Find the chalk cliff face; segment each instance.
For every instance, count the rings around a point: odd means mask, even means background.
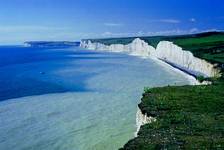
[[[147,114],[143,114],[141,110],[139,108],[137,109],[136,118],[136,122],[137,130],[135,134],[136,138],[139,131],[141,126],[152,122],[156,121],[156,119],[152,117],[147,116]]]
[[[134,55],[144,57],[154,56],[155,54],[155,48],[154,48],[147,43],[142,40],[138,38],[137,38],[131,43],[126,45],[120,44],[105,45],[100,43],[93,43],[90,41],[85,41],[81,43],[81,46],[88,49],[95,50],[101,50],[113,52],[126,52],[132,55]]]
[[[193,54],[189,51],[185,51],[180,47],[176,45],[171,42],[165,41],[161,41],[158,45],[156,49],[156,57],[161,59],[166,60],[179,65],[187,68],[187,69],[195,71],[200,72],[209,77],[214,76],[216,76],[218,73],[216,69],[214,69],[214,66],[206,61],[193,56]]]
[[[132,55],[134,55],[144,57],[151,57],[160,59],[168,61],[179,65],[190,70],[202,73],[204,76],[211,77],[216,76],[219,74],[217,69],[214,68],[214,66],[206,61],[193,56],[193,55],[190,51],[186,51],[184,50],[180,47],[172,43],[173,42],[163,41],[159,42],[159,43],[156,49],[144,41],[138,38],[137,38],[131,43],[126,45],[120,44],[105,45],[100,43],[93,43],[90,41],[85,41],[81,43],[81,46],[88,49],[95,50],[103,50],[113,52],[126,52]]]

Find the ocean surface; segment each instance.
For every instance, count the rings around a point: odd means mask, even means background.
[[[162,67],[150,59],[144,59],[119,53],[110,53],[91,51],[78,48],[37,48],[17,46],[0,46],[0,150],[90,150],[110,150],[117,149],[133,137],[136,130],[135,121],[135,117],[137,109],[137,105],[140,101],[144,87],[151,87],[169,85],[181,85],[190,83],[186,77],[171,70],[172,69]]]

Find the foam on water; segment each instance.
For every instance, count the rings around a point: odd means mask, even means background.
[[[171,84],[177,84],[179,85],[188,83],[187,78],[167,68],[163,68],[151,60],[142,59],[135,57],[121,54],[101,53],[93,53],[88,51],[81,56],[69,54],[71,60],[68,65],[52,70],[51,73],[54,77],[54,82],[64,85],[69,89],[72,89],[72,85],[82,84],[85,90],[78,91],[76,90],[70,90],[70,92],[50,94],[35,96],[30,96],[8,100],[0,103],[0,149],[21,150],[28,149],[32,149],[36,150],[43,149],[49,150],[54,149],[68,150],[105,149],[117,149],[133,137],[136,130],[135,121],[135,116],[137,109],[137,105],[140,101],[141,96],[144,87],[149,86],[149,87],[160,86]],[[52,80],[51,76],[44,78],[45,81]],[[84,79],[79,77],[84,75]]]

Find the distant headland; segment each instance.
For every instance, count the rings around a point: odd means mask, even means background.
[[[62,48],[67,47],[80,46],[80,42],[76,42],[64,41],[28,41],[24,43],[26,47],[27,46],[36,47],[42,47],[51,48],[54,47],[52,48],[60,47],[64,47]]]

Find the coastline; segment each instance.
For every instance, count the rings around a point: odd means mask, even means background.
[[[98,47],[94,49],[94,47],[93,49],[91,45],[91,48],[86,47],[85,43],[81,43],[81,46],[79,47],[85,48],[91,50],[97,51],[101,51],[113,53],[123,53],[128,55],[137,57],[143,59],[149,59],[153,60],[153,61],[166,69],[171,69],[171,70],[184,76],[189,81],[189,85],[200,85],[201,83],[193,76],[183,71],[176,67],[172,66],[169,64],[161,60],[155,56],[154,57],[154,53],[153,55],[137,54],[132,52],[130,52],[127,50],[123,51],[125,50],[114,50],[113,52],[113,50],[109,48],[111,50],[107,50],[99,48]],[[101,45],[101,46],[104,44],[98,43],[96,43],[96,45]],[[92,42],[91,44],[93,44]],[[107,45],[106,47],[108,47]]]
[[[112,53],[123,53],[127,55],[137,57],[141,59],[149,59],[151,60],[163,68],[163,69],[170,70],[176,73],[181,75],[187,79],[188,83],[188,84],[185,85],[197,85],[208,84],[206,83],[201,83],[193,76],[171,65],[159,59],[154,56],[149,56],[151,55],[144,56],[137,54],[120,51],[116,51],[110,50],[111,51],[97,49],[93,51],[102,51]],[[142,126],[149,123],[156,121],[156,118],[149,116],[146,114],[142,112],[141,107],[140,109],[138,105],[137,107],[136,118],[136,131],[134,133],[134,137],[138,137],[138,133],[141,127]]]
[[[189,81],[189,84],[187,85],[200,85],[204,83],[201,83],[193,76],[169,64],[159,59],[154,56],[143,56],[131,53],[124,52],[120,51],[121,52],[116,51],[112,51],[100,50],[93,50],[95,51],[113,53],[121,53],[131,56],[136,57],[142,59],[149,59],[151,60],[165,69],[172,70],[172,71],[182,75],[184,77]]]
[[[184,72],[185,72],[190,75],[196,77],[196,78],[200,76],[207,77],[216,77],[220,76],[220,70],[215,68],[217,64],[213,64],[201,58],[195,57],[192,52],[192,51],[185,50],[184,46],[183,48],[177,45],[172,42],[161,40],[163,41],[158,41],[158,42],[154,47],[149,44],[152,44],[148,41],[143,40],[139,38],[135,38],[131,43],[121,44],[114,43],[109,45],[107,45],[103,44],[105,40],[95,42],[91,40],[82,40],[80,47],[82,47],[91,50],[96,50],[114,52],[124,52],[130,55],[139,56],[143,58],[154,57],[160,60],[162,60],[174,67],[178,68]]]
[[[173,71],[182,75],[187,78],[188,82],[189,80],[189,85],[200,85],[201,83],[194,77],[184,72],[179,69],[172,66],[167,63],[162,61],[162,60],[157,59],[159,58],[155,58],[151,57],[151,59],[162,67],[171,69]]]
[[[156,48],[154,48],[144,41],[137,38],[131,43],[125,45],[119,44],[105,45],[101,43],[91,43],[91,41],[86,42],[85,40],[82,45],[86,48],[92,50],[114,52],[124,52],[125,54],[138,57],[142,59],[150,59],[165,69],[168,69],[185,77],[189,83],[179,87],[175,86],[168,86],[163,88],[168,90],[171,95],[176,94],[177,98],[181,98],[180,103],[189,99],[183,99],[180,95],[178,91],[183,94],[189,94],[183,97],[190,97],[189,101],[195,100],[196,101],[201,101],[197,97],[201,95],[201,91],[200,87],[204,88],[206,87],[205,94],[209,91],[211,86],[206,86],[212,84],[212,82],[206,81],[198,81],[201,79],[199,77],[205,78],[206,77],[220,77],[221,75],[220,68],[216,68],[217,65],[209,62],[201,58],[195,57],[191,51],[187,51],[171,42],[165,41],[160,41]],[[160,113],[160,109],[158,104],[152,105],[156,110],[150,110],[150,103],[144,102],[145,98],[150,100],[150,97],[156,97],[153,95],[151,95],[150,89],[146,89],[140,104],[138,105],[136,115],[136,124],[137,130],[135,133],[135,138],[129,141],[124,147],[130,147],[126,145],[130,145],[134,150],[136,145],[141,147],[148,144],[143,141],[149,141],[148,136],[146,131],[148,131],[147,126],[154,125],[154,121],[158,119],[157,113]],[[161,109],[163,112],[163,103],[167,103],[166,101],[161,103]],[[158,138],[163,138],[167,136],[162,137],[159,132]],[[152,92],[155,89],[155,91],[160,88],[156,88],[152,88]],[[196,85],[205,85],[203,86],[194,86]],[[155,126],[155,132],[158,130]],[[214,92],[210,95],[214,96]],[[143,146],[141,143],[141,142],[145,144]],[[165,99],[169,100],[169,97]],[[173,101],[172,97],[170,101]],[[168,102],[168,106],[170,105]],[[159,122],[161,123],[161,119]],[[154,139],[154,137],[151,138]]]

